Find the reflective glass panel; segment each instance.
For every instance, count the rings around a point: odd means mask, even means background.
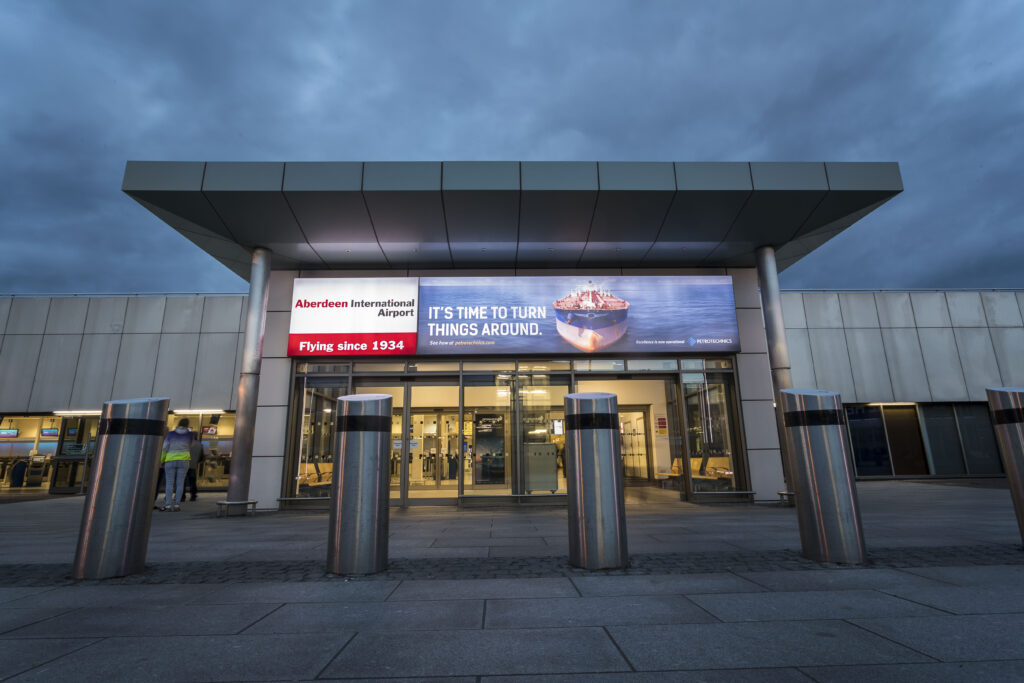
[[[921,412],[925,433],[925,437],[931,457],[934,473],[938,475],[956,475],[966,473],[953,407],[947,404],[923,404],[919,406]]]
[[[519,372],[534,372],[557,371],[557,370],[566,371],[570,370],[570,361],[565,360],[532,361],[528,360],[519,362]]]
[[[730,369],[734,366],[732,360],[728,359],[710,359],[705,362],[707,369]]]
[[[891,476],[893,472],[890,464],[888,447],[880,407],[867,405],[846,405],[846,413],[857,476]]]
[[[459,362],[440,362],[432,361],[428,362],[422,361],[411,361],[408,366],[409,372],[437,372],[441,371],[448,372],[459,372]]]
[[[1003,470],[997,449],[994,433],[986,404],[956,404],[955,410],[965,455],[968,472],[972,474],[1001,474]]]
[[[468,372],[471,371],[515,371],[515,362],[488,361],[489,362],[463,362],[463,370]]]
[[[627,368],[632,371],[677,371],[677,361],[674,359],[642,359],[640,360],[627,360]]]
[[[459,388],[457,384],[436,386],[414,383],[411,387],[411,400],[409,414],[409,498],[450,498],[458,495],[458,476],[459,468],[458,437],[459,429],[458,420]]]
[[[464,492],[469,495],[507,495],[512,493],[512,480],[511,459],[513,451],[512,394],[514,384],[513,375],[464,375],[463,451],[465,458],[462,470],[464,481]]]
[[[883,413],[888,437],[894,472],[897,475],[929,475],[926,457],[922,440],[915,406],[883,406]]]
[[[564,428],[564,397],[569,391],[569,376],[560,374],[534,374],[518,376],[518,392],[520,404],[520,439],[523,456],[523,488],[525,493],[565,493],[564,454],[565,439]]]
[[[684,382],[685,409],[687,420],[687,450],[690,461],[692,489],[694,493],[737,490],[735,468],[735,450],[733,432],[731,428],[732,417],[735,413],[733,382],[731,375],[707,375],[704,382]]]
[[[405,392],[404,385],[399,383],[389,384],[376,383],[372,380],[365,380],[365,384],[356,381],[354,393],[359,394],[386,394],[392,396],[392,431],[391,454],[389,460],[389,478],[390,494],[392,498],[400,497],[401,483],[401,459],[403,450],[402,431],[403,412]]]
[[[690,370],[703,371],[704,367],[704,359],[681,359],[680,361],[681,369],[685,371]]]
[[[297,470],[293,495],[297,497],[328,497],[333,477],[336,398],[348,394],[348,383],[346,379],[312,378],[298,378],[301,389],[301,423]],[[216,462],[213,467],[207,468],[200,478],[227,476],[226,467]]]
[[[625,368],[625,362],[622,360],[612,360],[593,359],[589,360],[578,360],[574,361],[574,366],[577,371],[623,371]]]
[[[403,372],[405,369],[405,362],[356,362],[354,365],[354,372]]]

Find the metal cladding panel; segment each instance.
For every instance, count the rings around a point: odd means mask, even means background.
[[[506,243],[492,242],[460,242],[451,244],[451,252],[455,267],[502,267],[515,262],[518,248],[515,242]]]
[[[930,402],[932,399],[917,329],[909,328],[882,328],[881,333],[892,384],[894,401]]]
[[[167,297],[131,297],[128,301],[124,327],[124,333],[159,333],[162,327]]]
[[[576,263],[588,236],[598,194],[598,174],[596,162],[523,162],[521,166],[522,172],[522,190],[519,237],[520,247],[527,245],[527,254],[533,258],[534,244],[563,245],[564,252],[571,255],[574,250],[567,245],[580,244],[581,248],[572,262]]]
[[[82,340],[82,334],[47,334],[43,338],[39,359],[36,370],[28,411],[37,412],[59,410],[67,410],[69,406]]]
[[[203,193],[216,210],[218,214],[237,241],[246,247],[259,246],[272,242],[281,243],[302,243],[306,241],[281,191],[284,173],[284,164],[275,162],[209,162],[203,184]]]
[[[191,407],[226,409],[229,404],[234,386],[233,370],[238,336],[237,332],[203,334],[199,336],[198,354],[195,363],[195,376],[191,391]]]
[[[858,214],[858,219],[903,190],[898,164],[894,162],[825,162],[825,168],[830,192],[796,236],[806,234],[842,220],[844,216]]]
[[[761,353],[750,354],[746,353],[741,353],[736,356],[738,376],[741,394],[745,400],[774,400],[771,371],[767,354]]]
[[[282,456],[285,449],[285,434],[288,420],[287,416],[288,408],[284,406],[257,406],[254,432],[253,457],[266,456]]]
[[[838,295],[834,293],[804,293],[803,298],[806,319],[808,328],[843,328],[843,320]]]
[[[232,235],[224,225],[201,192],[206,166],[205,162],[149,162],[129,161],[126,166],[122,190],[141,203],[163,220],[167,221],[167,214],[175,215],[191,223],[189,229],[196,232],[214,234],[232,240]]]
[[[292,301],[293,285],[295,278],[299,276],[299,271],[271,271],[269,279],[269,287],[267,301],[267,311],[284,311],[290,313],[292,309]],[[243,315],[240,331],[244,332],[245,326],[245,320]]]
[[[906,327],[911,328],[916,327],[913,310],[909,294],[904,292],[896,292],[892,293],[876,293],[875,297],[880,326],[884,328],[891,328]]]
[[[1000,386],[1000,371],[989,329],[983,328],[954,328],[954,334],[960,362],[964,375],[967,380],[967,391],[970,401],[987,401],[986,388]]]
[[[122,334],[115,373],[112,394],[114,400],[154,396],[153,388],[156,364],[161,335],[153,333]]]
[[[591,241],[586,244],[576,267],[636,267],[641,264],[652,245],[650,242],[607,242]]]
[[[387,260],[379,244],[375,240],[371,242],[311,242],[311,246],[317,257],[329,267],[345,268],[350,267],[364,268],[369,267],[387,267]]]
[[[414,267],[427,268],[450,267],[452,263],[450,248],[447,241],[431,242],[382,242],[381,246],[389,264],[394,268],[409,268]]]
[[[517,249],[516,264],[520,267],[549,267],[553,268],[568,263],[577,263],[586,245],[585,242],[560,242],[556,243],[542,242],[520,242]]]
[[[237,333],[238,324],[243,297],[239,296],[206,296],[203,306],[201,329],[202,333],[228,332]]]
[[[848,328],[879,328],[879,320],[873,293],[843,293],[838,296],[844,325]]]
[[[153,396],[165,396],[170,398],[172,408],[192,408],[191,400],[197,360],[199,334],[188,333],[186,334],[161,334],[160,338],[153,387]]]
[[[443,188],[444,208],[449,240],[453,243],[477,243],[496,242],[515,245],[518,233],[520,190],[520,173],[519,164],[514,162],[445,162],[443,166]]]
[[[756,268],[731,268],[720,274],[726,274],[732,277],[735,303],[737,308],[761,308],[761,300]],[[701,269],[694,274],[716,274],[714,269]]]
[[[1024,386],[1024,355],[1021,351],[1024,347],[1024,328],[994,328],[989,330],[1000,371],[1000,387],[1017,387]]]
[[[949,328],[918,328],[918,335],[933,401],[965,401],[969,400],[953,330]]]
[[[856,393],[844,329],[809,329],[808,333],[817,381],[820,389],[841,393],[843,402],[852,402],[856,400]]]
[[[599,162],[598,166],[600,191],[609,191],[672,192],[676,191],[675,172],[673,164],[669,162]]]
[[[291,358],[267,358],[262,361],[259,391],[257,404],[261,406],[288,406],[289,386],[291,378]]]
[[[441,190],[442,162],[402,162],[368,162],[364,163],[363,188],[364,192],[393,191],[436,192]]]
[[[674,166],[677,188],[680,192],[687,191],[739,192],[749,193],[753,188],[750,164],[745,162],[676,162]]]
[[[94,297],[89,300],[88,311],[84,330],[87,334],[114,333],[121,333],[124,328],[128,301],[128,297]]]
[[[114,380],[121,342],[121,334],[84,334],[73,385],[70,404],[75,409],[99,409],[103,403],[111,400]],[[134,396],[117,398],[138,398]]]
[[[749,163],[706,162],[702,163],[674,163],[678,191],[666,216],[654,250],[674,252],[681,263],[699,263],[708,257],[725,238],[731,226],[753,191]]]
[[[0,335],[4,334],[10,310],[12,299],[11,297],[0,297]]]
[[[287,349],[291,312],[267,312],[262,357],[287,357]]]
[[[794,388],[817,388],[813,361],[810,348],[808,330],[802,329],[786,329],[787,343],[790,355],[792,383]]]
[[[857,402],[893,401],[893,391],[880,330],[875,328],[872,329],[849,329],[845,330]]]
[[[981,296],[985,314],[990,327],[1021,327],[1023,323],[1020,309],[1014,292],[983,292]]]
[[[376,244],[376,238],[362,193],[363,164],[359,162],[309,162],[285,164],[284,193],[309,243],[338,244],[350,242],[361,244]]]
[[[952,326],[958,327],[984,327],[988,325],[982,304],[981,295],[977,292],[951,292],[945,293],[947,303]]]
[[[481,162],[443,162],[443,191],[450,191],[468,190],[473,191],[513,191],[518,192],[520,188],[520,162],[483,161]]]
[[[88,298],[82,297],[53,297],[51,300],[44,334],[83,334],[89,302]]]
[[[5,335],[0,346],[0,383],[4,389],[0,393],[0,411],[10,413],[27,411],[43,338],[42,334]]]
[[[7,321],[6,334],[41,334],[45,331],[47,316],[50,305],[50,299],[41,297],[15,297],[12,301]]]
[[[635,242],[646,241],[649,245],[657,238],[674,195],[674,190],[666,191],[619,191],[602,189],[598,197],[589,236],[590,241],[617,242]]]
[[[789,293],[783,292],[781,295],[784,322],[786,329],[807,328],[807,323],[803,303],[802,294],[794,292]]]
[[[775,409],[772,401],[766,400],[741,400],[741,410],[747,449],[779,449],[778,431]]]
[[[916,324],[918,328],[939,327],[951,327],[951,322],[943,292],[911,292],[910,297]]]
[[[167,298],[164,311],[164,316],[161,331],[166,333],[200,332],[203,315],[204,297],[200,296],[173,296]]]
[[[767,343],[763,317],[760,309],[746,308],[736,309],[740,341],[740,348],[743,353],[767,353]]]

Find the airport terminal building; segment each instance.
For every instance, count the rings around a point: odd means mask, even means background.
[[[249,295],[0,296],[0,481],[3,487],[78,493],[87,483],[100,407],[107,399],[170,396],[170,425],[188,416],[209,454],[199,471],[200,488],[230,491],[243,478],[248,496],[264,509],[323,504],[332,479],[335,398],[352,393],[389,393],[393,398],[391,476],[392,504],[555,503],[565,501],[563,396],[576,391],[609,391],[618,396],[624,474],[628,485],[671,488],[689,501],[776,500],[784,484],[775,406],[779,387],[821,388],[842,392],[858,477],[991,476],[1002,474],[983,388],[1024,384],[1024,291],[779,292],[776,274],[903,190],[898,167],[893,163],[359,162],[319,163],[129,162],[122,190],[250,283]]]

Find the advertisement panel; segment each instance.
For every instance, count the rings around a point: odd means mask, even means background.
[[[439,355],[614,352],[623,353],[702,353],[739,351],[739,340],[731,276],[607,277],[561,276],[553,277],[448,277],[353,279],[296,279],[295,283],[288,355],[315,356],[344,355]]]

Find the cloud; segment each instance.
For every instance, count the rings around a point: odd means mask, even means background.
[[[0,61],[7,66],[0,129],[0,237],[3,241],[0,291],[240,291],[246,284],[119,191],[125,160],[523,159],[676,160],[895,160],[901,164],[906,192],[783,273],[783,286],[804,288],[963,287],[1022,286],[1012,265],[1024,256],[1019,164],[1024,116],[1024,54],[1017,38],[1024,10],[1020,2],[848,3],[834,2],[322,2],[282,3],[10,2],[0,7]]]

